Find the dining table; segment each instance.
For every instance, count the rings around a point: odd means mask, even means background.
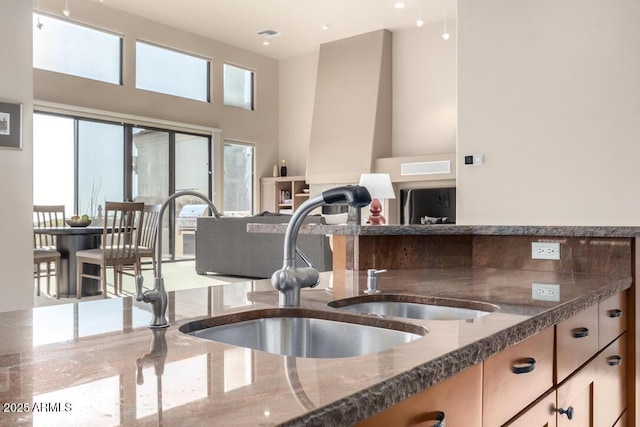
[[[59,288],[60,296],[69,297],[77,296],[77,271],[76,252],[82,250],[100,248],[102,237],[105,227],[103,226],[61,226],[59,227],[34,227],[34,233],[39,234],[47,234],[55,236],[56,248],[61,253],[60,271],[56,273],[56,278],[59,282]],[[82,296],[92,296],[101,294],[102,290],[98,280],[84,277],[82,285]],[[100,267],[96,265],[84,264],[84,272],[94,275],[99,276]]]

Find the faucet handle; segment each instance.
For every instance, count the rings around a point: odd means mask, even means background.
[[[144,279],[142,275],[139,274],[135,276],[136,294],[136,300],[139,301],[143,301],[144,297],[143,290],[143,285]]]

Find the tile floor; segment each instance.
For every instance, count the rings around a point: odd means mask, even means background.
[[[225,276],[213,274],[199,275],[195,272],[195,261],[190,261],[168,262],[162,263],[162,273],[167,291],[204,287],[215,285],[221,285],[229,283],[246,281],[253,279],[234,276]],[[79,302],[76,297],[55,299],[55,296],[50,296],[46,294],[46,279],[41,281],[41,296],[36,296],[34,280],[34,307],[47,306],[51,305],[72,303]],[[123,282],[123,291],[125,295],[135,295],[135,283],[134,278],[125,275]],[[154,279],[152,270],[143,270],[144,284],[144,288],[153,288]],[[113,298],[117,296],[113,294],[113,278],[112,269],[109,269],[107,278],[108,286],[108,297]],[[83,297],[80,301],[99,299],[103,299],[102,295],[90,297]],[[51,288],[53,291],[55,282],[52,281]]]

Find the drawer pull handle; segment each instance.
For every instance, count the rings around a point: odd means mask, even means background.
[[[435,427],[445,427],[445,413],[440,411],[436,416],[435,418],[438,422],[432,426]]]
[[[614,355],[606,358],[608,366],[618,366],[620,365],[622,361],[622,357],[618,355]]]
[[[608,317],[613,318],[617,318],[621,317],[622,313],[622,310],[618,309],[612,309],[607,312]]]
[[[561,407],[558,411],[562,416],[562,414],[566,414],[568,419],[571,420],[573,419],[573,412],[574,408],[571,406],[569,406],[566,410],[562,408]]]
[[[521,374],[528,373],[534,371],[536,362],[534,358],[527,358],[512,367],[512,370],[514,374]]]
[[[438,421],[429,427],[445,427],[445,413],[441,411],[434,411],[419,415],[415,417],[409,421],[409,425],[413,425],[422,424],[427,421]]]
[[[589,329],[585,327],[580,327],[582,328],[577,328],[572,330],[572,334],[573,338],[583,338],[589,336]]]

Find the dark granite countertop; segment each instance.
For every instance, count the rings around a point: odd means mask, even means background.
[[[387,225],[381,226],[359,225],[330,225],[314,224],[302,226],[300,232],[310,234],[354,235],[359,236],[396,235],[494,235],[517,236],[552,236],[575,237],[635,237],[640,236],[640,227],[630,226],[533,226],[505,225],[500,226],[494,225],[450,225],[446,224],[434,225]],[[284,233],[288,224],[269,224],[249,223],[246,231],[261,233]]]
[[[379,289],[384,292],[427,296],[434,299],[462,299],[497,304],[501,310],[472,320],[452,321],[403,320],[429,329],[425,337],[372,355],[335,359],[290,358],[185,336],[177,327],[192,320],[277,306],[277,294],[266,279],[170,293],[170,328],[155,336],[147,327],[150,307],[127,297],[0,313],[0,398],[8,411],[0,419],[0,425],[214,425],[237,426],[297,425],[302,426],[351,425],[422,390],[632,285],[631,277],[494,269],[453,268],[449,269],[392,270],[379,277]],[[361,295],[366,286],[366,272],[347,271],[322,274],[319,288],[302,290],[301,306],[305,310],[335,310],[327,307],[328,301]],[[533,301],[531,289],[533,282],[559,284],[561,298],[559,302]],[[156,352],[166,342],[166,352]]]

